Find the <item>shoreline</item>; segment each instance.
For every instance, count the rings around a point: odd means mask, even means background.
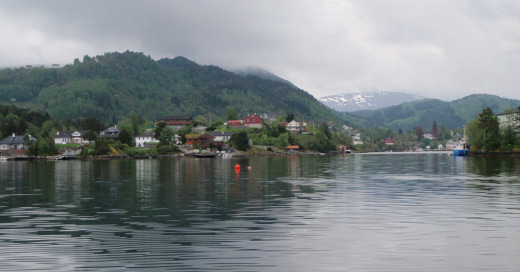
[[[518,151],[511,151],[507,152],[468,152],[470,153],[466,156],[475,157],[520,157],[520,152]]]
[[[184,158],[231,158],[254,157],[265,157],[288,156],[320,156],[342,154],[340,153],[331,153],[307,152],[262,152],[258,153],[248,152],[237,152],[235,153],[228,153],[224,155],[213,153],[184,153],[170,154],[148,155],[138,155],[134,156],[128,155],[113,155],[91,156],[84,157],[75,155],[37,156],[4,157],[1,161],[47,161],[70,160],[114,160],[137,159],[161,159]]]
[[[353,153],[331,152],[326,153],[312,152],[297,152],[291,151],[289,152],[239,152],[222,154],[212,153],[184,153],[170,154],[148,155],[137,155],[133,156],[127,155],[114,155],[92,156],[85,157],[74,155],[69,156],[65,155],[47,156],[31,156],[9,157],[2,157],[1,161],[47,161],[70,160],[114,160],[137,159],[162,159],[185,158],[236,158],[259,157],[295,156],[323,156],[342,155],[365,154],[407,154],[448,153],[451,151],[421,152],[359,152]],[[520,152],[516,151],[512,151],[510,152],[471,152],[466,156],[471,157],[520,157]]]

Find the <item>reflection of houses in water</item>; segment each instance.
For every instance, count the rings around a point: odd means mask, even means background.
[[[28,186],[25,184],[31,180],[27,177],[29,172],[29,162],[14,162],[12,163],[6,163],[1,165],[0,171],[2,184],[0,184],[0,188],[11,193],[19,194],[28,193],[32,192],[25,192],[24,189],[32,187],[30,184]],[[12,188],[14,191],[7,190],[7,188]]]
[[[136,171],[135,173],[136,199],[141,206],[146,206],[150,207],[154,205],[154,183],[157,179],[156,175],[157,173],[157,166],[156,168],[157,160],[152,160],[147,159],[143,160],[136,160],[135,163]]]
[[[82,190],[82,183],[87,181],[83,181],[83,177],[84,171],[88,172],[89,166],[89,162],[75,161],[56,161],[54,164],[54,182],[55,190],[54,194],[56,203],[61,204],[70,203],[79,204],[81,200],[83,191]]]
[[[301,165],[300,156],[290,156],[292,157],[288,157],[289,163],[289,172],[291,177],[296,178],[301,176]]]

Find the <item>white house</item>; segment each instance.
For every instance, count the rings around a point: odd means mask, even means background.
[[[286,127],[289,132],[299,133],[304,132],[306,131],[307,123],[305,122],[298,122],[294,120],[290,121],[292,122],[287,123]]]
[[[498,114],[497,117],[500,127],[503,127],[510,126],[514,128],[516,128],[520,126],[520,111],[515,111],[517,112],[506,113]]]
[[[159,143],[159,140],[155,138],[153,133],[142,133],[144,134],[139,134],[134,136],[136,147],[144,147],[146,143],[147,144],[154,143]]]
[[[446,150],[453,150],[457,147],[458,143],[452,140],[449,140],[446,144],[445,146]]]
[[[353,144],[356,145],[362,145],[363,143],[360,136],[361,136],[360,133],[356,133],[353,137],[352,135]]]
[[[424,134],[423,137],[423,138],[431,140],[434,140],[434,138],[432,134],[430,133],[426,133],[428,134]]]
[[[65,131],[57,132],[55,138],[54,136],[54,140],[55,144],[82,144],[89,143],[89,141],[84,138],[85,136],[88,132],[88,130],[78,130],[74,131]]]

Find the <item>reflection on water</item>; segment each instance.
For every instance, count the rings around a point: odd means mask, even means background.
[[[32,162],[0,162],[0,270],[119,271],[123,270],[228,271],[390,271],[518,271],[520,250],[517,245],[520,240],[520,160],[516,158],[474,158],[452,157],[445,153],[354,155],[330,157],[269,157],[226,159],[194,159]],[[240,164],[242,171],[235,172],[235,164]]]

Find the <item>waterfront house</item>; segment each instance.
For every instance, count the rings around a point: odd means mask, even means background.
[[[452,140],[449,140],[445,145],[445,149],[448,150],[452,150],[456,149],[457,145],[458,145],[460,144]]]
[[[354,136],[352,136],[353,144],[356,145],[362,145],[363,143],[360,137],[360,134],[358,133]]]
[[[517,129],[520,127],[520,110],[516,110],[516,111],[505,113],[499,114],[498,113],[497,118],[499,122],[499,126],[502,128],[509,126],[514,128]]]
[[[17,136],[14,132],[13,134],[7,137],[3,138],[0,142],[0,153],[5,156],[24,155],[27,151],[27,147],[26,140],[31,141],[35,141],[36,139],[30,135],[19,135]]]
[[[86,140],[85,135],[90,131],[86,130],[77,130],[73,131],[63,131],[57,132],[55,136],[54,137],[54,143],[57,144],[85,144],[89,142],[90,141]]]
[[[297,145],[290,145],[285,148],[289,151],[297,151],[299,150],[299,146]]]
[[[386,145],[389,146],[393,146],[396,142],[390,139],[386,139],[382,142]]]
[[[145,147],[145,145],[147,145],[155,143],[159,143],[159,140],[155,138],[153,133],[143,133],[134,136],[136,147]]]

